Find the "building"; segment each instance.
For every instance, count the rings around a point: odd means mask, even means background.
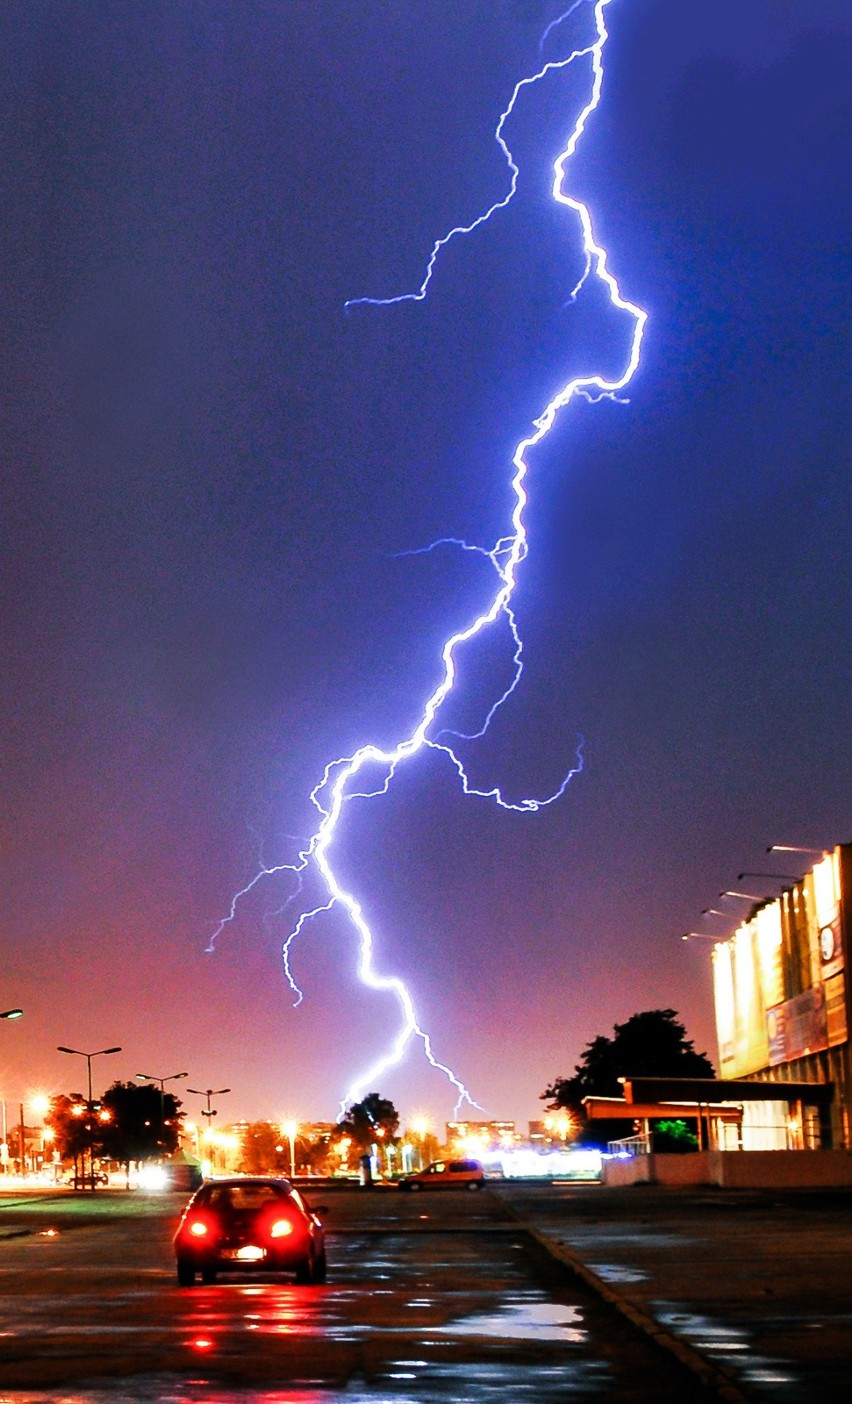
[[[766,1084],[824,1084],[832,1089],[821,1105],[814,1099],[765,1100],[770,1088],[762,1089],[761,1100],[744,1102],[740,1144],[746,1149],[812,1149],[828,1145],[849,1151],[852,1126],[852,1054],[850,1050],[850,988],[845,972],[852,935],[852,844],[842,844],[823,856],[803,878],[784,891],[779,898],[756,905],[731,938],[713,947],[713,972],[720,1080],[742,1080]]]
[[[714,1184],[727,1187],[852,1186],[850,1134],[852,1127],[852,1061],[847,957],[852,943],[852,843],[822,854],[812,869],[775,899],[758,902],[731,937],[714,945],[713,972],[719,1063],[719,1078],[622,1077],[623,1098],[586,1098],[583,1103],[590,1119],[633,1115],[637,1135],[610,1146],[614,1156],[603,1164],[604,1183]],[[697,1123],[699,1150],[691,1155],[655,1154],[650,1129],[655,1118],[677,1115]]]
[[[458,1153],[469,1155],[477,1155],[489,1150],[512,1147],[521,1138],[516,1134],[515,1121],[492,1120],[490,1121],[452,1121],[445,1124],[446,1142],[450,1154]]]

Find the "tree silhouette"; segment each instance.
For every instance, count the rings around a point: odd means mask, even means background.
[[[393,1103],[376,1092],[371,1092],[360,1102],[353,1104],[338,1125],[337,1136],[348,1136],[362,1154],[378,1141],[390,1142],[395,1139],[399,1125],[399,1115]]]
[[[101,1138],[95,1138],[95,1128],[100,1129],[98,1123],[88,1115],[88,1105],[84,1098],[60,1094],[51,1097],[49,1110],[44,1119],[45,1123],[54,1133],[54,1147],[62,1160],[74,1159],[75,1163],[92,1147],[97,1154]]]
[[[179,1111],[181,1104],[173,1094],[162,1091],[151,1083],[115,1082],[104,1094],[101,1105],[111,1118],[102,1131],[103,1154],[125,1165],[171,1154],[177,1148]]]
[[[582,1099],[587,1096],[618,1097],[623,1095],[620,1077],[678,1077],[711,1078],[716,1075],[713,1066],[705,1053],[697,1053],[674,1009],[643,1011],[633,1015],[623,1024],[615,1024],[613,1038],[599,1035],[588,1044],[571,1077],[558,1077],[540,1096],[548,1100],[549,1109],[569,1109],[585,1127]],[[633,1123],[620,1121],[595,1123],[594,1139],[607,1139],[626,1134],[625,1127]]]

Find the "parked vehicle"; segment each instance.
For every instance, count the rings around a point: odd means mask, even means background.
[[[451,1161],[440,1160],[432,1163],[422,1170],[404,1178],[398,1183],[401,1189],[409,1191],[444,1188],[465,1188],[473,1191],[477,1190],[484,1184],[485,1172],[480,1162],[469,1159]]]

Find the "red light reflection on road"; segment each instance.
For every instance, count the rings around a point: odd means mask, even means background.
[[[310,1337],[322,1336],[329,1323],[320,1319],[321,1304],[314,1287],[299,1288],[268,1285],[235,1286],[236,1290],[227,1284],[217,1284],[215,1288],[207,1288],[203,1297],[199,1295],[185,1324],[188,1337],[187,1345],[194,1353],[203,1354],[224,1346],[236,1335],[246,1332],[268,1335]]]

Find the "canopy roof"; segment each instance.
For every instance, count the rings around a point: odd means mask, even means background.
[[[779,1100],[790,1102],[800,1101],[811,1105],[828,1105],[834,1098],[834,1083],[776,1082],[760,1082],[743,1079],[729,1080],[681,1078],[635,1077],[618,1079],[623,1084],[625,1101],[629,1103],[692,1102],[705,1107],[711,1103]]]
[[[621,1098],[587,1097],[582,1099],[582,1104],[589,1120],[691,1118],[708,1113],[724,1121],[740,1121],[741,1107],[727,1104],[689,1102],[685,1101],[669,1102],[629,1102]]]

